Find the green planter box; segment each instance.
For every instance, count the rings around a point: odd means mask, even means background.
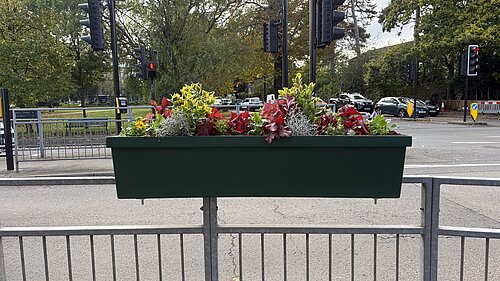
[[[268,145],[262,137],[244,136],[211,136],[209,137],[176,137],[158,138],[136,137],[108,137],[105,142],[112,152],[118,198],[177,198],[200,197],[328,197],[351,198],[398,198],[400,194],[406,147],[411,145],[411,136],[329,136],[295,137],[278,140]]]

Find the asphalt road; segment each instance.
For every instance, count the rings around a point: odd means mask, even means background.
[[[5,226],[31,226],[163,224],[163,225],[201,224],[201,199],[179,199],[147,200],[143,207],[138,200],[117,200],[114,186],[45,186],[41,187],[0,187],[0,225]],[[219,200],[219,224],[348,224],[352,225],[395,224],[420,224],[420,190],[418,185],[404,185],[401,199],[378,200],[377,205],[370,199],[225,198]],[[407,121],[393,119],[399,123],[399,132],[413,136],[413,145],[407,152],[404,175],[435,175],[500,178],[500,120],[488,120],[489,126],[468,126],[447,124],[445,119]],[[499,188],[443,186],[441,201],[441,225],[500,228]],[[25,162],[19,174],[6,173],[4,166],[0,166],[3,176],[19,176],[79,174],[99,174],[112,172],[111,159],[102,160]],[[401,238],[400,267],[400,280],[419,280],[420,236],[405,235]],[[440,238],[439,280],[459,280],[460,238]],[[289,280],[305,280],[306,265],[305,236],[289,235],[287,241],[287,275]],[[354,244],[356,280],[373,280],[373,235],[357,235]],[[377,238],[377,280],[395,280],[395,236],[382,235]],[[220,280],[233,280],[238,274],[238,240],[236,235],[220,235]],[[310,280],[328,280],[327,251],[328,235],[310,235]],[[333,266],[334,280],[350,280],[351,244],[350,235],[338,235],[333,238]],[[283,259],[282,236],[269,234],[265,239],[266,280],[283,280]],[[163,268],[164,280],[182,280],[180,273],[180,237],[164,235],[162,239]],[[484,239],[466,239],[465,280],[484,280]],[[243,258],[244,280],[260,280],[260,235],[243,235]],[[202,240],[199,235],[185,236],[186,280],[203,280]],[[72,238],[74,280],[92,280],[88,237]],[[154,237],[139,235],[140,280],[158,280]],[[51,280],[68,280],[64,238],[48,238],[48,256]],[[135,280],[133,245],[132,237],[116,237],[118,280]],[[44,280],[43,257],[40,238],[25,238],[25,248],[28,280]],[[96,280],[111,280],[110,246],[108,237],[96,237]],[[18,239],[6,238],[4,244],[8,280],[20,280]],[[500,241],[492,240],[490,244],[489,280],[500,280]],[[166,184],[170,175],[149,175],[146,166],[136,162],[138,176],[157,176],[160,184]],[[361,172],[378,163],[368,163],[360,159],[352,165]]]

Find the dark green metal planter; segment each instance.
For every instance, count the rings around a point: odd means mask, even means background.
[[[400,194],[406,147],[411,145],[411,136],[330,136],[296,137],[277,140],[268,145],[262,137],[242,136],[178,137],[157,138],[137,137],[108,137],[105,142],[112,151],[118,198],[171,198],[204,197],[329,197],[352,198],[398,198]]]

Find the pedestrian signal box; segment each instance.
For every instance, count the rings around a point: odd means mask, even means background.
[[[126,114],[127,112],[128,102],[126,97],[117,97],[116,100],[116,113],[119,114]]]

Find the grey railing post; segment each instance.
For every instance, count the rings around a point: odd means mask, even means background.
[[[204,246],[205,277],[205,281],[218,281],[218,233],[217,226],[218,228],[217,217],[217,197],[203,197],[203,224]]]
[[[431,269],[432,261],[431,263],[432,239],[432,214],[433,191],[432,178],[427,178],[422,181],[421,192],[421,205],[422,215],[421,219],[424,232],[422,239],[423,240],[421,252],[422,269],[421,272],[421,280],[426,281],[431,281]]]
[[[13,124],[14,132],[14,139],[15,149],[14,147],[15,153],[15,166],[16,172],[19,172],[19,148],[18,150],[19,145],[17,125],[16,115],[16,111],[14,108],[12,111]]]
[[[2,238],[0,235],[0,281],[7,281],[6,276],[5,266],[5,262],[3,250]]]
[[[431,230],[431,254],[430,258],[431,262],[430,272],[431,276],[430,281],[438,281],[438,253],[439,231],[439,227],[440,205],[440,189],[441,183],[439,179],[432,178],[432,207]]]
[[[39,143],[40,153],[40,157],[43,158],[45,157],[44,145],[43,132],[43,126],[41,118],[41,111],[39,110],[37,110],[37,129],[39,137]]]

